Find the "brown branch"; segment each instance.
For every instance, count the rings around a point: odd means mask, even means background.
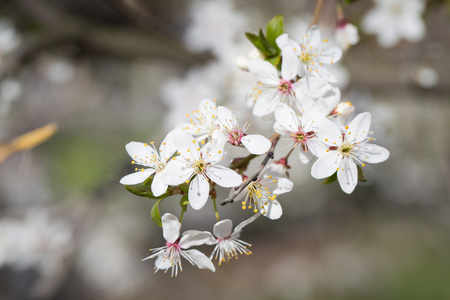
[[[274,133],[270,139],[272,143],[271,147],[270,148],[260,166],[249,178],[240,185],[236,187],[235,186],[235,190],[232,195],[227,198],[220,203],[222,206],[228,203],[230,203],[234,202],[235,197],[239,195],[251,182],[257,179],[257,178],[268,162],[269,160],[274,158],[274,151],[280,137],[280,134],[276,133]]]
[[[313,17],[309,26],[310,27],[316,24],[317,24],[320,14],[320,13],[322,9],[324,0],[317,0],[315,9]]]

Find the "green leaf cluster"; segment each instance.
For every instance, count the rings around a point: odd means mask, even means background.
[[[273,64],[274,66],[278,68],[281,60],[281,51],[276,43],[276,38],[281,35],[284,31],[283,26],[283,15],[278,15],[271,19],[267,26],[266,35],[264,33],[262,29],[260,29],[258,34],[248,33],[247,31],[246,36],[255,47],[264,55],[266,60]]]

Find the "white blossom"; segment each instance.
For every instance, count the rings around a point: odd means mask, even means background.
[[[243,145],[250,153],[259,155],[266,153],[270,149],[271,143],[268,139],[263,136],[258,134],[248,135],[245,133],[250,125],[247,121],[243,128],[241,128],[238,123],[238,119],[233,112],[229,109],[223,106],[219,106],[217,111],[218,113],[217,121],[217,125],[219,129],[217,132],[220,132],[227,140],[231,144],[237,146]]]
[[[133,159],[132,164],[142,165],[148,168],[135,168],[136,172],[125,176],[120,181],[120,183],[126,185],[133,185],[141,183],[154,174],[154,177],[151,186],[152,193],[156,196],[160,196],[166,192],[168,185],[164,183],[163,176],[168,160],[173,156],[176,151],[172,136],[174,134],[172,130],[164,139],[160,146],[159,151],[154,147],[154,142],[150,142],[151,146],[145,143],[137,142],[131,142],[126,145],[126,149],[128,153]]]
[[[233,187],[237,186],[243,181],[239,174],[225,166],[232,162],[228,158],[228,154],[224,151],[224,147],[226,140],[220,136],[205,144],[201,148],[197,139],[193,137],[185,131],[178,130],[174,132],[174,139],[175,145],[180,155],[174,157],[172,161],[167,165],[163,180],[169,185],[178,185],[185,182],[189,184],[189,191],[188,196],[191,207],[197,210],[201,209],[208,200],[210,187],[210,181],[214,181],[218,185],[224,187]]]
[[[181,257],[185,258],[187,261],[201,269],[208,269],[215,272],[215,267],[208,257],[196,249],[186,250],[191,247],[205,244],[210,238],[210,232],[201,232],[199,231],[194,234],[183,235],[180,239],[180,231],[181,225],[177,217],[169,213],[165,213],[161,219],[162,223],[163,235],[166,240],[166,245],[162,247],[151,249],[153,254],[143,259],[144,260],[156,258],[155,263],[155,273],[159,270],[165,270],[166,273],[171,268],[171,276],[178,276],[178,270],[182,271]]]
[[[341,50],[345,51],[352,46],[356,45],[359,41],[359,36],[357,27],[350,23],[344,20],[340,22],[339,23],[335,32],[335,41],[337,45]]]
[[[297,58],[294,57],[290,64],[283,64],[280,78],[276,68],[271,63],[261,60],[254,60],[249,63],[249,71],[256,76],[259,81],[258,85],[252,89],[247,101],[247,106],[253,106],[253,114],[256,116],[265,116],[274,112],[275,108],[278,103],[285,103],[296,108],[299,112],[305,104],[310,105],[316,99],[325,95],[332,87],[325,80],[318,78],[302,78],[297,81],[297,67],[296,62]],[[287,56],[286,60],[293,58],[290,56]],[[283,63],[285,60],[283,56]]]
[[[373,139],[368,137],[371,121],[371,114],[366,112],[356,116],[345,129],[345,133],[343,135],[340,129],[335,124],[330,121],[326,120],[322,122],[320,130],[318,132],[318,136],[328,147],[327,151],[319,153],[319,157],[312,167],[311,174],[314,178],[319,179],[326,178],[332,175],[337,171],[337,177],[342,190],[348,194],[352,193],[356,186],[358,181],[358,176],[357,163],[363,167],[368,163],[379,163],[388,159],[389,155],[389,151],[382,147],[368,143]]]
[[[309,29],[308,33],[304,35],[300,44],[290,39],[286,33],[281,35],[276,39],[277,44],[282,51],[282,68],[294,69],[300,77],[319,77],[331,82],[336,82],[336,79],[326,70],[325,66],[333,64],[339,61],[342,55],[342,51],[337,47],[328,45],[328,39],[322,39],[318,27],[314,25]]]
[[[425,1],[421,0],[374,0],[375,6],[364,16],[362,24],[362,29],[368,33],[377,35],[377,40],[380,45],[385,48],[389,48],[394,46],[403,38],[410,42],[417,42],[424,38],[426,29],[425,24],[421,16],[425,8]]]
[[[212,136],[214,132],[217,128],[216,122],[217,116],[217,110],[215,100],[205,99],[201,101],[198,109],[191,112],[191,114],[187,114],[186,117],[190,118],[189,123],[184,123],[177,125],[196,138],[200,141]]]

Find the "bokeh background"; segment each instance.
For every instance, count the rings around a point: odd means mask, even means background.
[[[236,1],[52,0],[2,0],[0,4],[0,144],[6,145],[20,135],[50,123],[56,123],[59,129],[49,140],[30,150],[13,153],[0,164],[0,299],[339,299],[450,299],[450,133],[450,76],[450,18],[448,1],[422,1],[424,9],[414,17],[426,27],[426,33],[415,42],[401,40],[389,49],[379,45],[375,36],[360,30],[360,42],[347,51],[341,63],[333,67],[344,101],[352,101],[358,112],[371,111],[377,143],[392,151],[388,162],[364,168],[369,181],[359,185],[351,196],[343,193],[337,184],[325,185],[310,176],[310,166],[301,165],[294,155],[290,162],[294,191],[279,197],[285,212],[276,222],[261,217],[245,229],[242,239],[253,244],[253,254],[220,266],[215,273],[197,269],[184,262],[184,271],[175,279],[162,272],[153,275],[153,261],[141,262],[150,249],[164,244],[161,231],[149,218],[153,200],[130,195],[118,181],[132,170],[124,145],[130,141],[161,141],[167,132],[204,98],[217,98],[219,102],[242,110],[242,114],[251,117],[244,103],[246,94],[255,82],[255,77],[235,67],[235,59],[253,49],[243,32],[256,32],[276,14],[284,14],[286,32],[296,38],[304,34],[312,17],[316,1],[264,0]],[[215,221],[212,204],[208,204],[201,212],[188,211],[183,222],[183,229],[211,230]],[[376,2],[361,0],[344,7],[344,17],[361,29],[365,17],[375,6]],[[318,23],[323,35],[333,39],[337,19],[335,1],[326,0]],[[220,208],[221,218],[231,218],[236,225],[250,215],[237,204]],[[178,199],[170,198],[161,205],[161,211],[179,214]],[[252,129],[270,134],[270,122],[252,118]],[[398,1],[398,9],[415,1]],[[199,248],[208,255],[212,248]]]

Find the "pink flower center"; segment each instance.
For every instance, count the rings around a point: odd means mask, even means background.
[[[300,127],[296,132],[291,134],[291,138],[293,139],[296,144],[296,145],[301,144],[302,147],[305,152],[309,151],[308,150],[307,144],[308,140],[316,136],[316,133],[313,131],[306,132]]]
[[[176,243],[171,243],[166,241],[166,246],[168,249],[172,249],[174,251],[178,252],[180,250],[180,246],[179,244],[175,242]]]
[[[290,81],[283,79],[281,79],[278,87],[278,91],[282,93],[283,94],[287,94],[291,93],[292,89],[292,83]]]
[[[236,146],[241,144],[241,140],[245,135],[245,133],[240,129],[235,129],[231,131],[230,131],[228,135],[228,142],[231,144]]]

